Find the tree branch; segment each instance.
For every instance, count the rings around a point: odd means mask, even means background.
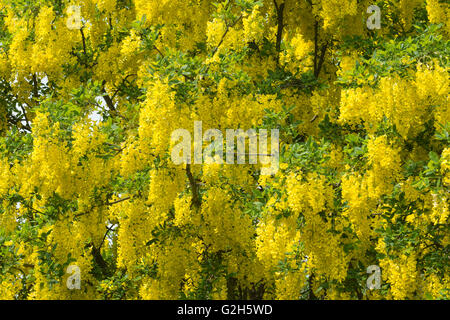
[[[214,55],[222,44],[224,40],[230,29],[231,28],[235,26],[242,18],[244,16],[240,15],[236,21],[235,21],[230,25],[227,24],[226,29],[219,43],[214,49],[212,53],[212,56],[214,56]]]
[[[110,111],[116,112],[116,109],[112,100],[110,96],[107,94],[105,89],[103,87],[102,92],[104,95],[102,96]]]
[[[321,49],[321,53],[320,55],[318,64],[317,69],[317,73],[315,75],[317,79],[319,76],[325,60],[325,55],[328,48],[328,41]]]
[[[276,0],[273,0],[277,13],[277,31],[276,42],[277,60],[277,64],[279,63],[279,59],[281,47],[282,36],[284,25],[284,12],[285,4],[284,2],[278,6]]]
[[[126,197],[124,198],[123,198],[113,202],[107,202],[106,205],[112,205],[128,200],[132,198],[130,197]]]
[[[198,186],[192,173],[191,170],[190,164],[186,164],[186,170],[187,176],[189,180],[190,185],[192,192],[192,198],[191,207],[193,206],[197,208],[199,208],[201,205],[201,199],[200,201]]]
[[[329,43],[327,42],[320,50],[320,57],[319,54],[319,24],[317,20],[315,21],[314,30],[314,74],[317,79],[324,63],[325,59],[325,55],[328,48]]]
[[[99,246],[99,250],[101,248],[106,238],[107,234],[111,231],[113,231],[113,227],[115,226],[115,224],[110,228],[107,227],[107,231],[106,231],[104,236]]]
[[[85,36],[83,30],[83,28],[80,28],[80,32],[82,37],[83,50],[86,57],[87,54],[86,45]]]
[[[98,248],[95,247],[94,243],[91,243],[92,247],[91,252],[93,256],[95,262],[100,268],[103,274],[107,277],[109,277],[111,274],[107,262],[106,262],[101,254],[100,249],[100,247]]]
[[[113,202],[109,202],[103,203],[99,205],[96,205],[92,206],[90,210],[91,210],[97,207],[105,205],[109,206],[112,205],[125,201],[131,199],[131,197],[126,197],[124,198],[123,198]],[[91,212],[92,211],[86,211],[74,215],[74,217],[78,217],[82,216]]]

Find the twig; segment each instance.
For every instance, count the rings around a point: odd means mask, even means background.
[[[87,54],[86,45],[84,31],[83,33],[83,28],[80,28],[80,32],[82,37],[83,50],[86,57]]]
[[[113,202],[107,202],[106,205],[112,205],[128,200],[132,198],[130,197],[126,197],[124,198],[123,198]]]
[[[231,28],[235,26],[243,17],[241,14],[236,21],[235,21],[230,25],[226,25],[226,29],[218,45],[213,49],[212,56],[214,56],[214,55],[222,44],[224,40],[230,29]]]

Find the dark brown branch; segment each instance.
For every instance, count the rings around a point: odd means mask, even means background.
[[[32,130],[31,126],[26,117],[25,112],[24,115],[25,119],[18,119],[9,114],[6,115],[8,123],[15,126],[20,129],[24,129],[30,132],[32,132]],[[25,124],[21,122],[25,120]],[[22,105],[21,108],[23,108]],[[22,110],[23,112],[23,109]]]
[[[104,89],[103,88],[102,92],[104,95],[102,96],[109,109],[110,110],[114,112],[116,111],[113,100],[111,98],[107,93],[106,95],[106,90]]]
[[[21,105],[19,104],[20,107],[23,113],[25,120],[27,124],[27,127],[31,129],[31,126],[28,118],[26,112],[25,108]]]
[[[318,78],[320,74],[322,68],[325,60],[325,55],[328,48],[328,43],[326,43],[321,49],[321,51],[317,68],[317,73],[315,74],[316,78]]]
[[[106,205],[112,205],[128,200],[132,198],[130,197],[126,197],[124,198],[123,198],[113,202],[107,202]]]
[[[201,202],[200,200],[198,186],[194,177],[191,171],[191,167],[190,164],[186,164],[186,169],[187,177],[188,177],[192,193],[192,198],[191,207],[194,206],[195,208],[199,208],[201,206]]]
[[[163,53],[155,46],[157,45],[154,45],[154,48],[161,56],[163,59],[165,57]]]
[[[124,198],[123,198],[113,202],[108,202],[98,205],[94,205],[91,209],[91,210],[97,207],[105,205],[109,206],[112,205],[125,201],[131,199],[131,197],[126,197]],[[74,215],[74,217],[79,217],[87,214],[91,212],[92,211],[86,211]]]
[[[116,90],[111,98],[112,101],[120,91],[120,86],[124,84],[125,82],[129,83],[129,81],[127,79],[132,76],[138,76],[135,74],[130,74],[128,75],[124,78],[121,81],[121,85],[120,83],[119,88],[116,89]]]
[[[284,10],[285,4],[284,2],[278,6],[276,0],[273,0],[277,13],[277,30],[276,43],[277,59],[277,63],[279,63],[279,58],[281,47],[282,36],[284,25]]]
[[[325,55],[328,48],[329,43],[328,42],[321,48],[320,49],[320,54],[319,51],[319,23],[316,19],[314,27],[314,74],[317,79],[319,75],[325,60]]]
[[[83,28],[80,28],[80,32],[82,37],[83,50],[85,55],[87,55],[86,44],[85,37],[84,33]]]
[[[33,98],[37,99],[39,96],[38,87],[37,78],[35,74],[34,73],[32,77],[33,85]]]
[[[93,256],[95,262],[100,268],[103,274],[108,277],[112,274],[111,273],[107,264],[102,255],[101,256],[100,248],[96,248],[94,244],[92,243],[91,242],[92,247],[91,252]]]
[[[20,204],[29,209],[37,213],[42,214],[43,214],[42,212],[36,209],[24,202],[20,202]]]
[[[114,225],[110,228],[107,227],[107,231],[106,231],[102,240],[99,246],[99,250],[101,248],[106,238],[108,233],[111,231],[113,231],[113,227],[116,225]]]
[[[226,29],[219,43],[214,49],[212,53],[212,56],[214,56],[214,55],[222,44],[224,40],[230,29],[231,28],[233,28],[243,17],[241,14],[236,21],[235,21],[230,25],[227,24]]]
[[[115,107],[113,100],[111,98],[106,91],[105,87],[106,81],[104,80],[102,84],[102,97],[104,100],[108,108],[111,112],[111,114],[119,117],[126,121],[128,121],[128,119],[119,113]]]

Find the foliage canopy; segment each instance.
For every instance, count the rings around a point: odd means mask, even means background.
[[[450,288],[448,204],[450,179],[449,39],[449,6],[446,1],[430,0],[222,0],[0,0],[0,299],[446,299]],[[261,165],[174,165],[170,160],[171,132],[179,127],[191,131],[195,120],[202,120],[204,129],[280,129],[280,170],[272,176],[261,176]],[[367,266],[380,265],[383,280],[379,290],[367,290]],[[81,290],[68,289],[66,268],[73,263],[81,269]],[[381,30],[367,29],[367,8],[375,3],[381,10]],[[72,28],[70,22],[80,22],[81,28]],[[75,8],[80,7],[79,21]]]

